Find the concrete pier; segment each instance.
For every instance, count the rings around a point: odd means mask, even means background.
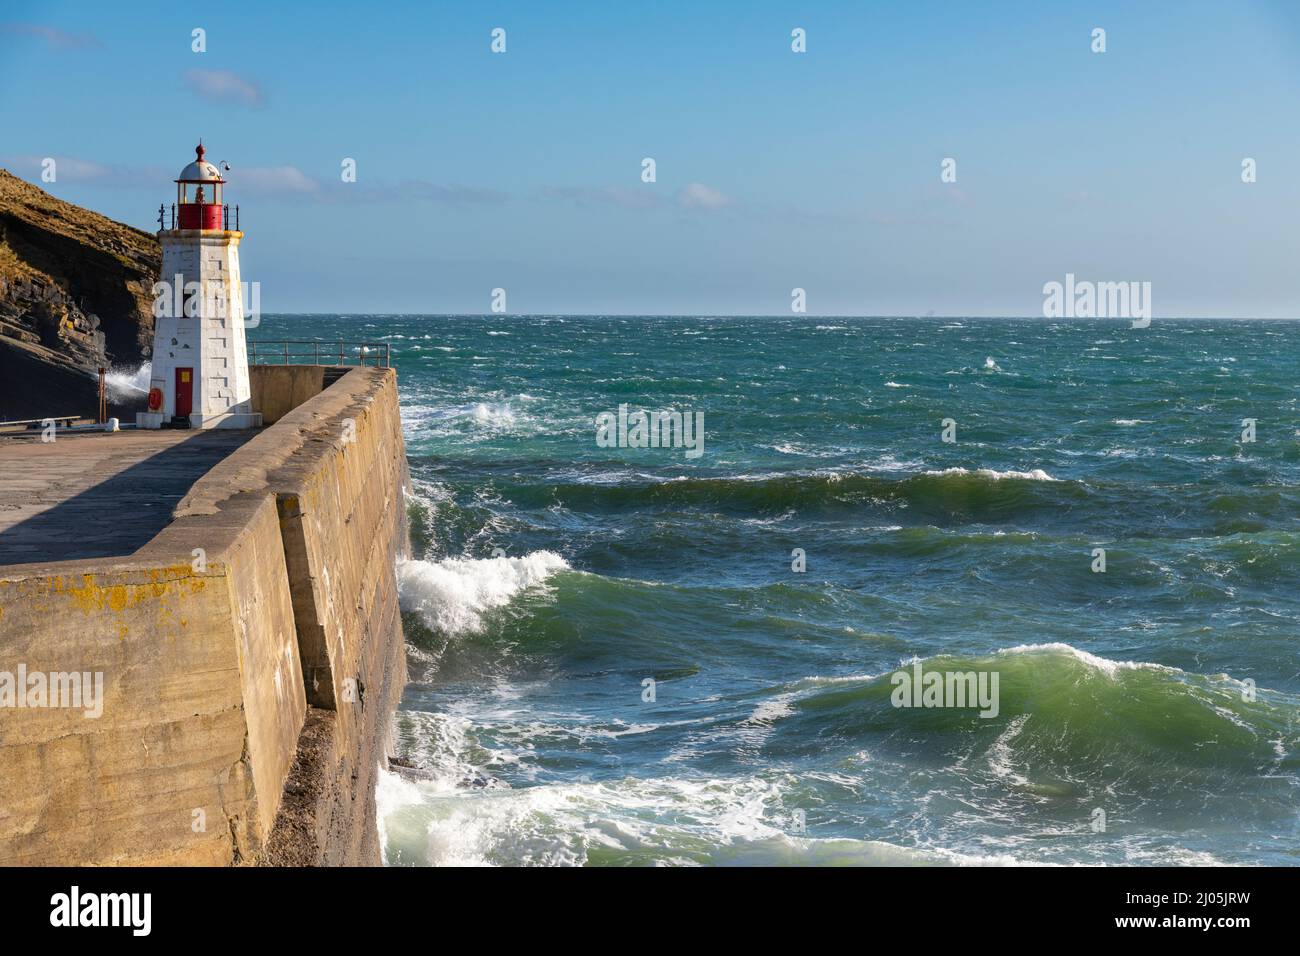
[[[112,433],[61,433],[51,442],[41,442],[38,432],[0,439],[0,565],[129,555],[146,544],[171,521],[173,509],[202,475],[257,433],[245,430],[189,431],[127,431]]]
[[[270,425],[262,430],[59,436],[54,443],[0,438],[1,561],[0,590],[0,865],[376,864],[380,861],[374,793],[396,705],[405,683],[405,660],[394,564],[408,549],[405,503],[407,476],[395,374],[390,368],[329,369],[330,386],[319,370],[257,367],[252,389],[267,399]]]

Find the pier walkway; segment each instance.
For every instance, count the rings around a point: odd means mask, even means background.
[[[40,433],[0,438],[0,565],[20,564],[129,555],[150,541],[171,520],[172,510],[199,477],[256,434],[257,430],[215,429],[203,431],[177,430],[60,434],[54,442],[41,442]]]

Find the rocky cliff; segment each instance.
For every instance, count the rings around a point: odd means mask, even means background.
[[[155,236],[58,199],[0,168],[0,421],[70,414],[94,415],[97,405],[97,368],[134,368],[147,358],[152,342],[151,286],[157,280],[162,256]],[[144,399],[118,395],[112,411],[126,416]]]

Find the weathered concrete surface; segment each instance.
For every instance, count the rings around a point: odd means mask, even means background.
[[[319,795],[317,817],[332,821],[319,843],[327,855],[320,861],[351,864],[380,862],[373,797],[380,765],[386,760],[390,720],[406,682],[404,648],[394,567],[410,550],[403,492],[409,482],[395,388],[378,388],[359,401],[353,396],[332,418],[343,426],[327,442],[316,441],[274,474],[308,703],[335,713],[333,764]],[[286,415],[281,424],[308,427],[312,406],[304,406]],[[354,786],[327,786],[330,782],[351,780]],[[338,857],[338,848],[349,849],[351,856]]]
[[[171,521],[172,510],[199,477],[254,435],[248,431],[126,431],[114,433],[59,433],[53,442],[41,442],[40,432],[0,438],[0,565],[132,554]]]
[[[357,368],[222,460],[192,486],[168,525],[132,556],[0,568],[0,670],[103,672],[105,708],[96,720],[69,708],[0,709],[0,863],[378,863],[373,781],[386,752],[387,724],[406,678],[393,560],[407,546],[403,496],[406,477],[393,371]],[[335,708],[308,708],[301,661],[329,674],[330,697],[312,680],[312,697]],[[323,633],[324,647],[302,651],[304,624]]]
[[[84,708],[34,707],[4,710],[0,758],[0,864],[229,863],[253,857],[268,836],[305,712],[289,592],[273,501],[245,499],[219,524],[190,528],[181,536],[206,550],[207,565],[196,571],[189,549],[154,562],[113,559],[0,569],[0,671],[102,673],[102,715],[88,718]]]
[[[331,745],[315,748],[322,768],[295,812],[287,812],[276,828],[302,828],[303,804],[313,807],[308,816],[320,827],[318,863],[379,863],[373,793],[379,768],[386,758],[390,720],[407,678],[394,566],[409,550],[404,498],[408,479],[394,371],[358,367],[311,401],[288,412],[276,425],[208,473],[178,507],[177,516],[207,514],[218,507],[231,488],[275,489],[308,703],[334,713]],[[285,367],[267,367],[270,374]]]
[[[272,424],[322,391],[325,366],[264,366],[252,365],[249,369],[253,411],[262,413],[264,426]]]

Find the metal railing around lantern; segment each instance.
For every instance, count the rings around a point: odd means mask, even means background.
[[[165,204],[160,204],[158,219],[160,229],[176,230],[177,204],[171,203],[169,225],[167,210]],[[222,214],[223,230],[231,231],[231,206],[223,203]],[[237,203],[234,207],[234,231],[240,231],[240,208]],[[202,221],[202,213],[199,220]]]
[[[391,343],[371,342],[340,342],[298,340],[276,341],[257,341],[249,339],[247,343],[249,365],[307,365],[391,367]]]

